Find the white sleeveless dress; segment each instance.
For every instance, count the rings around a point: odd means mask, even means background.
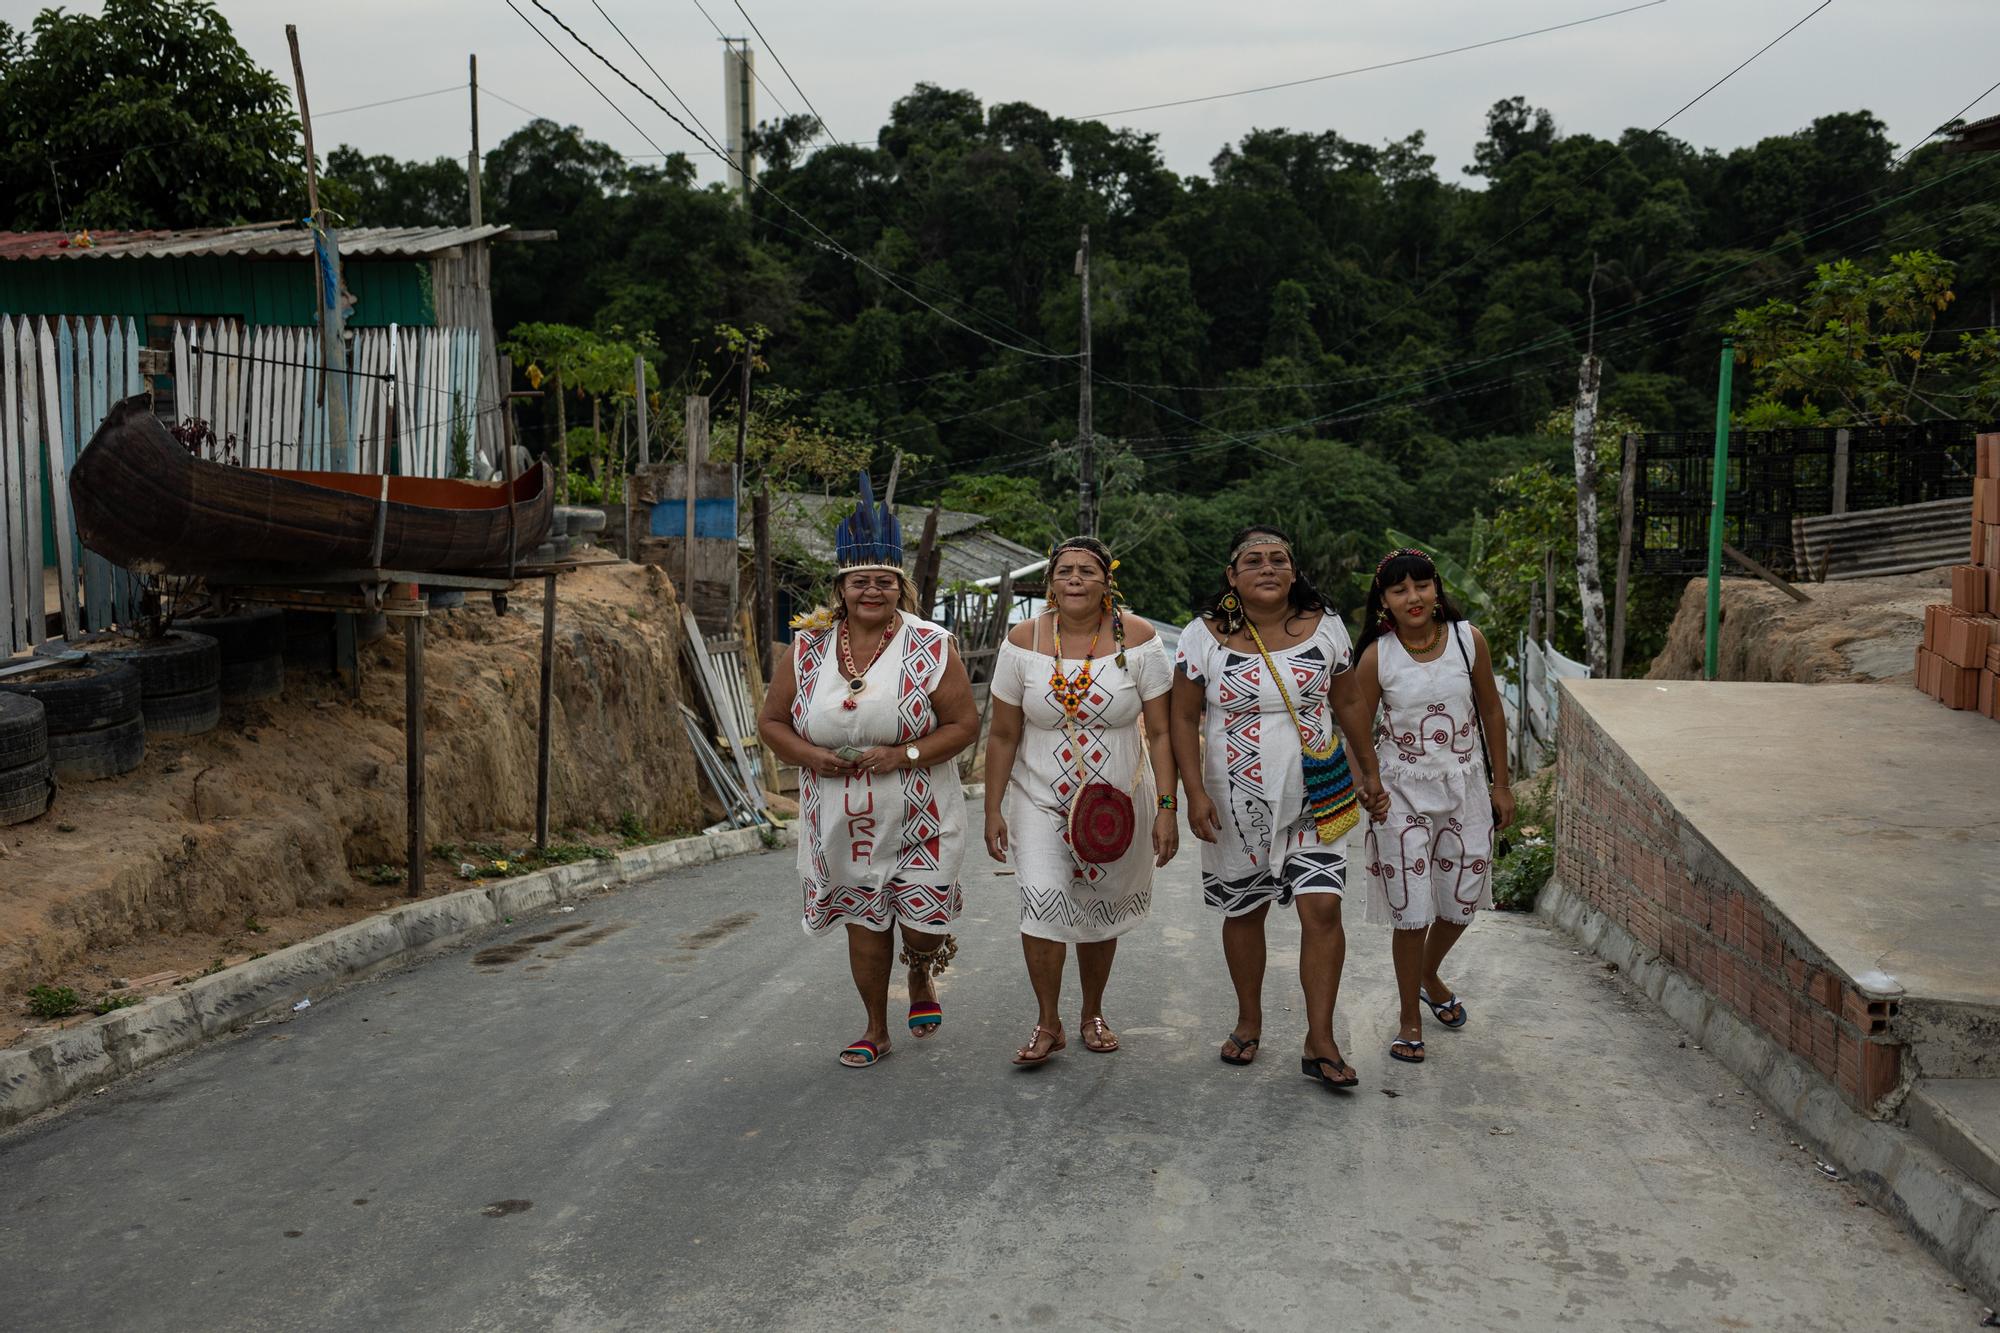
[[[1199,842],[1205,904],[1227,916],[1240,916],[1269,904],[1289,906],[1299,894],[1345,891],[1347,837],[1323,846],[1305,800],[1300,728],[1293,722],[1260,654],[1227,647],[1217,640],[1206,621],[1197,618],[1181,632],[1177,662],[1180,671],[1204,688],[1203,783],[1223,825],[1216,842]],[[1351,642],[1339,617],[1328,612],[1308,639],[1270,654],[1315,749],[1331,742],[1336,724],[1330,702],[1332,678],[1352,667]]]
[[[954,759],[926,767],[827,778],[801,770],[798,867],[803,889],[803,927],[811,935],[851,922],[882,932],[898,921],[927,932],[943,931],[961,910],[960,872],[965,850],[966,822],[962,787]],[[793,727],[808,742],[832,749],[906,745],[932,733],[939,723],[931,697],[942,680],[949,657],[950,632],[908,613],[900,613],[901,624],[864,675],[866,685],[852,710],[841,707],[849,692],[837,659],[837,629],[798,631],[792,644],[798,688],[792,708]]]
[[[1391,808],[1386,823],[1364,822],[1366,867],[1370,882],[1368,920],[1402,929],[1422,928],[1440,919],[1467,925],[1477,910],[1491,905],[1493,822],[1485,767],[1482,759],[1469,665],[1477,653],[1469,622],[1451,622],[1443,653],[1427,663],[1413,659],[1393,632],[1374,640],[1382,702],[1375,730],[1377,761]]]
[[[1144,919],[1151,904],[1154,858],[1150,834],[1158,804],[1151,766],[1144,763],[1140,724],[1143,702],[1170,692],[1172,667],[1163,645],[1156,637],[1129,649],[1122,669],[1113,655],[1093,661],[1091,689],[1080,704],[1077,731],[1085,782],[1104,782],[1132,794],[1135,831],[1125,855],[1107,865],[1079,863],[1070,850],[1067,812],[1079,787],[1079,762],[1063,724],[1064,711],[1049,682],[1054,657],[1002,641],[991,686],[994,698],[1023,708],[1023,732],[1003,802],[1013,864],[1022,896],[1021,932],[1028,936],[1073,943],[1098,942],[1120,936]],[[1064,671],[1074,677],[1082,659],[1065,659]]]

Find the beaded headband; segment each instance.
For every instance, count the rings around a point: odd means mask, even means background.
[[[1259,531],[1248,536],[1232,550],[1227,564],[1232,567],[1244,552],[1254,547],[1274,544],[1280,546],[1290,559],[1293,555],[1292,546],[1288,541],[1274,533]]]
[[[1108,579],[1121,562],[1109,556],[1108,549],[1101,544],[1077,538],[1073,538],[1052,547],[1049,552],[1047,559],[1052,575],[1056,557],[1066,550],[1080,550],[1090,555],[1104,567]]]
[[[1434,565],[1434,557],[1423,551],[1412,548],[1398,548],[1387,553],[1378,563],[1375,570],[1375,576],[1378,581],[1383,571],[1391,562],[1400,557],[1412,557]]]

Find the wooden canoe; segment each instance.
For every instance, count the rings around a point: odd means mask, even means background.
[[[384,568],[410,572],[504,570],[508,567],[511,508],[513,552],[519,557],[541,543],[549,526],[553,500],[551,477],[542,463],[510,484],[227,466],[193,457],[156,418],[143,394],[116,405],[69,470],[69,485],[79,538],[91,550],[136,573],[197,574],[267,565],[348,569]]]

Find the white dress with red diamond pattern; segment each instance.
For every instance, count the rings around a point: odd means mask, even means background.
[[[798,865],[803,887],[803,927],[811,935],[851,922],[882,932],[898,921],[926,932],[943,931],[961,910],[960,870],[964,856],[966,826],[963,791],[954,760],[927,767],[825,779],[807,770],[801,772]],[[832,749],[907,745],[933,732],[939,723],[931,697],[941,682],[949,656],[950,634],[941,627],[904,612],[900,627],[865,673],[866,684],[853,709],[843,708],[849,689],[837,660],[837,629],[797,632],[792,644],[798,686],[791,715],[795,730],[809,742]]]
[[[1128,649],[1123,669],[1112,655],[1093,661],[1091,686],[1079,707],[1077,741],[1082,747],[1083,782],[1104,782],[1133,795],[1135,832],[1125,855],[1106,865],[1079,863],[1070,852],[1067,811],[1080,785],[1078,759],[1063,726],[1064,711],[1050,683],[1054,657],[1002,641],[991,686],[994,698],[1023,708],[1024,729],[1002,805],[1009,832],[1009,858],[1015,870],[1022,898],[1021,933],[1071,943],[1104,941],[1123,934],[1146,917],[1151,901],[1154,860],[1150,834],[1158,800],[1151,766],[1142,764],[1141,703],[1169,693],[1173,671],[1164,647],[1156,637]],[[1073,679],[1083,664],[1081,658],[1064,660],[1063,669]]]

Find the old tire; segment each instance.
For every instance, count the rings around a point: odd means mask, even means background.
[[[94,730],[139,719],[142,692],[139,672],[127,663],[105,659],[92,659],[80,665],[52,667],[22,676],[0,679],[0,690],[36,699],[45,708],[47,729],[52,742],[57,735]]]
[[[145,757],[145,726],[139,717],[134,717],[102,728],[50,735],[49,757],[57,778],[74,781],[88,781],[117,776],[137,768]]]
[[[169,629],[159,640],[133,643],[129,636],[114,634],[91,635],[69,643],[51,643],[36,651],[81,649],[94,660],[115,660],[129,663],[138,671],[144,696],[181,694],[213,687],[219,682],[221,657],[218,643],[207,635],[183,629]]]
[[[12,693],[0,693],[0,772],[23,767],[45,760],[47,752],[47,731],[45,710],[42,704],[34,698]]]
[[[213,685],[205,689],[170,695],[147,695],[142,701],[143,729],[147,734],[188,736],[203,734],[214,729],[221,719],[222,693],[219,685]]]
[[[17,824],[37,817],[46,811],[54,796],[56,784],[49,758],[45,754],[31,763],[11,768],[0,769],[0,826]]]
[[[232,663],[225,661],[221,673],[220,683],[221,697],[227,703],[242,703],[272,700],[282,696],[284,685],[285,658],[277,655]]]
[[[282,656],[287,642],[287,623],[285,614],[279,608],[260,608],[235,614],[199,618],[182,623],[179,627],[214,638],[217,642],[224,671],[236,664]]]

